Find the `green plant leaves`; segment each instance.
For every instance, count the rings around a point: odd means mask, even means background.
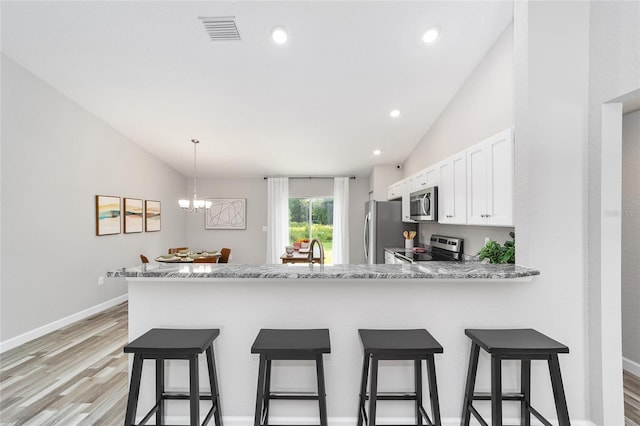
[[[506,241],[503,246],[492,240],[490,240],[479,250],[478,255],[481,260],[489,259],[490,263],[500,264],[509,263],[515,263],[515,241]],[[513,239],[516,236],[510,231],[510,235]]]

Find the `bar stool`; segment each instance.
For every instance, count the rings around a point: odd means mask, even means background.
[[[124,426],[135,426],[135,421],[139,395],[143,361],[147,359],[155,360],[156,372],[156,403],[139,424],[144,425],[156,412],[156,425],[164,425],[164,400],[190,400],[190,426],[200,425],[199,400],[209,400],[213,403],[201,426],[207,425],[213,415],[217,426],[222,426],[219,393],[213,348],[213,342],[219,334],[219,329],[161,329],[153,328],[124,347],[124,353],[134,353],[132,373]],[[189,360],[190,393],[165,392],[164,365],[164,360]],[[206,351],[211,394],[201,394],[199,388],[198,355]]]
[[[329,329],[261,329],[251,348],[251,353],[260,354],[256,404],[254,426],[268,425],[270,400],[317,400],[319,405],[320,426],[327,426],[327,418],[326,397],[323,362],[323,353],[330,353]],[[317,388],[317,394],[312,395],[297,393],[272,392],[270,388],[271,368],[272,360],[316,360]]]
[[[443,353],[443,348],[426,329],[380,330],[360,329],[359,333],[364,351],[361,385],[358,409],[358,426],[362,426],[364,421],[369,426],[376,426],[376,418],[377,402],[387,400],[410,400],[415,401],[415,409],[416,425],[422,425],[423,418],[429,426],[441,426],[441,422],[434,359],[434,353]],[[378,368],[379,360],[414,360],[414,392],[406,393],[386,393],[378,392]],[[422,360],[426,361],[431,407],[432,420],[427,414],[422,402]],[[367,377],[370,373],[370,391],[367,395]],[[365,405],[369,398],[369,416],[368,420]]]
[[[521,425],[530,425],[531,414],[547,425],[551,424],[537,411],[530,404],[530,390],[531,360],[547,360],[549,368],[557,415],[560,426],[568,426],[570,423],[558,359],[558,353],[569,353],[568,347],[533,329],[466,329],[465,333],[472,341],[462,416],[462,426],[469,426],[471,413],[482,424],[487,424],[472,404],[474,400],[491,401],[491,422],[492,426],[502,425],[502,401],[520,401]],[[520,393],[503,394],[501,388],[501,363],[503,359],[521,361],[521,388]],[[480,347],[491,355],[491,393],[474,393]]]

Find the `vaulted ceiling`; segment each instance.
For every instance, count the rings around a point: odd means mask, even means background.
[[[198,176],[368,175],[373,165],[402,163],[512,19],[512,2],[505,1],[69,1],[1,1],[2,52],[144,148],[187,176],[193,175],[193,138],[198,138]],[[212,41],[204,28],[202,17],[234,17],[241,40]],[[276,25],[286,29],[289,41],[279,46],[269,36]],[[442,34],[435,43],[425,44],[421,39],[423,32],[437,26]],[[395,108],[401,112],[399,118],[388,115]]]

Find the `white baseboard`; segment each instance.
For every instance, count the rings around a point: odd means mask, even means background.
[[[623,369],[635,375],[635,376],[640,377],[640,363],[635,362],[627,358],[623,358]]]
[[[78,321],[84,319],[125,301],[128,300],[128,295],[125,294],[92,307],[66,317],[55,321],[7,340],[0,342],[0,353],[7,351],[27,342],[59,329]]]
[[[316,417],[271,417],[268,423],[283,425],[318,425],[320,420]],[[246,416],[223,416],[223,423],[227,426],[253,426],[255,418]],[[410,424],[415,421],[415,417],[384,417],[379,419],[375,424],[386,425]],[[328,426],[354,426],[358,423],[356,417],[328,417]],[[165,421],[168,424],[184,424],[189,422],[188,416],[166,416]],[[442,418],[442,426],[459,426],[461,423],[461,418]],[[584,420],[571,420],[573,426],[596,426],[594,423]],[[518,424],[521,419],[505,419],[505,424]],[[532,415],[532,426],[541,425]]]

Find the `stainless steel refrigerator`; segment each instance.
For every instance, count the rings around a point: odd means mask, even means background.
[[[403,231],[417,231],[417,224],[411,223],[405,223],[401,221],[402,208],[401,201],[379,201],[371,200],[365,203],[364,236],[364,243],[365,259],[367,264],[384,264],[384,247],[394,248],[404,247]],[[417,244],[418,240],[413,241]]]

